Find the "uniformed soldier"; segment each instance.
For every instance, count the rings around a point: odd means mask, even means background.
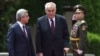
[[[71,45],[73,53],[73,56],[84,56],[84,52],[86,44],[87,30],[87,24],[85,20],[84,21],[84,16],[86,13],[86,9],[81,5],[76,5],[75,4],[74,9],[75,14],[74,14],[76,17],[77,21],[72,27],[70,39],[71,41]]]

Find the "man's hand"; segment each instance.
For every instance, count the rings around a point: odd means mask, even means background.
[[[67,53],[68,53],[69,49],[70,48],[64,48],[64,52]]]
[[[43,56],[43,53],[38,53],[37,56]]]

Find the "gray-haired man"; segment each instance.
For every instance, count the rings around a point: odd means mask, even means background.
[[[30,28],[24,24],[28,23],[29,18],[28,11],[25,9],[19,9],[16,14],[16,18],[17,22],[10,27],[7,34],[7,39],[8,43],[7,41],[8,45],[9,56],[35,56],[34,49],[32,43],[31,35]]]
[[[56,4],[53,2],[49,2],[45,4],[45,11],[46,15],[42,16],[43,17],[38,18],[37,23],[36,38],[36,51],[38,55],[39,56],[63,56],[65,50],[66,54],[67,53],[69,49],[68,44],[69,46],[69,36],[67,24],[65,18],[63,16],[59,15],[56,14]]]

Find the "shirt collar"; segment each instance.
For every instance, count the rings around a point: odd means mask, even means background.
[[[55,23],[55,17],[54,17],[52,19]],[[48,17],[49,21],[51,21],[50,17],[49,19]]]
[[[26,26],[25,25],[18,21],[17,22],[22,29],[24,27],[22,26]]]

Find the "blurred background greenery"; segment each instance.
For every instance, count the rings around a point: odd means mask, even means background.
[[[100,19],[100,0],[95,0],[97,1],[93,0],[0,0],[0,52],[5,52],[7,51],[6,44],[6,36],[9,25],[15,22],[16,21],[15,17],[16,11],[20,8],[24,8],[28,10],[29,12],[30,18],[29,25],[32,25],[36,23],[37,18],[43,15],[44,15],[44,4],[47,2],[52,1],[56,3],[57,5],[57,13],[59,14],[63,14],[63,12],[64,12],[62,8],[64,7],[62,6],[70,6],[72,7],[77,4],[81,4],[86,7],[86,8],[88,12],[86,15],[85,20],[87,21],[88,25],[88,34],[87,49],[87,53],[92,53],[96,55],[96,56],[100,56],[100,28],[99,30],[100,26],[100,21],[99,23]]]

